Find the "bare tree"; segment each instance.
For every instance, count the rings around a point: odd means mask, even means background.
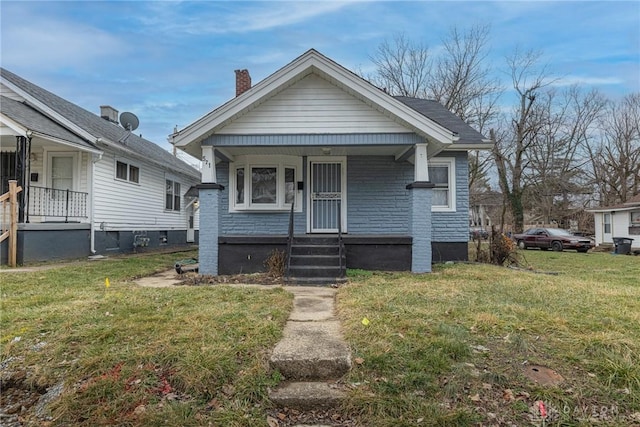
[[[482,133],[485,129],[486,125],[494,120],[497,114],[497,100],[502,91],[499,83],[496,78],[491,77],[491,68],[487,65],[488,45],[490,30],[490,26],[474,26],[462,33],[455,27],[451,28],[447,37],[442,40],[444,49],[443,53],[437,57],[431,77],[427,83],[427,89],[426,94],[436,100]]]
[[[525,169],[529,163],[527,153],[531,146],[537,142],[539,133],[543,125],[542,114],[543,109],[537,107],[536,100],[542,90],[552,82],[549,78],[546,67],[540,67],[538,63],[541,54],[533,51],[522,52],[516,49],[514,53],[506,59],[513,88],[517,96],[517,105],[512,113],[510,121],[503,124],[503,128],[497,135],[492,132],[492,136],[496,142],[493,152],[498,174],[499,185],[513,217],[514,232],[522,232],[524,224],[523,196],[527,185],[525,178]]]
[[[482,133],[486,132],[489,126],[498,116],[497,102],[502,92],[501,86],[496,78],[491,77],[491,69],[487,61],[490,26],[475,26],[463,32],[453,27],[442,41],[442,50],[434,57],[425,44],[411,42],[402,34],[394,36],[392,41],[384,41],[371,59],[377,68],[375,74],[368,78],[375,84],[383,88],[392,95],[427,98],[437,101]],[[480,184],[486,181],[491,162],[491,156],[484,152],[476,151],[469,154],[470,165],[469,170],[470,187],[475,189],[487,187]]]
[[[383,41],[377,50],[375,55],[370,58],[377,68],[376,73],[370,78],[372,82],[393,95],[413,97],[419,97],[424,95],[426,85],[431,73],[431,61],[429,49],[424,44],[417,44],[408,40],[404,34],[396,34],[391,42],[387,40]]]
[[[597,188],[600,205],[610,205],[627,201],[635,195],[640,193],[640,93],[633,93],[617,102],[611,102],[607,105],[606,112],[600,122],[600,139],[595,142],[590,142],[587,146],[591,168],[593,183]]]
[[[555,221],[560,224],[565,223],[572,213],[572,209],[584,207],[577,203],[579,196],[592,191],[588,187],[585,170],[584,148],[596,133],[596,124],[605,104],[605,98],[595,90],[584,92],[577,86],[572,86],[562,92],[552,89],[543,92],[538,98],[540,129],[535,142],[526,153],[529,167],[524,171],[525,179],[528,185],[527,200],[530,211],[536,213],[546,224]]]

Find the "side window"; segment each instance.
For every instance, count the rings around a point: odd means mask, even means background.
[[[180,183],[166,178],[165,208],[167,210],[180,211],[181,206]]]
[[[116,179],[130,182],[135,183],[139,183],[140,177],[140,168],[127,162],[123,160],[116,160],[115,175]]]
[[[432,211],[449,211],[451,212],[456,210],[455,195],[455,159],[449,158],[435,158],[430,160],[428,168],[430,182],[434,184],[432,195]]]

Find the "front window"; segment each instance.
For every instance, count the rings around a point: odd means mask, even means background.
[[[251,183],[252,195],[251,204],[276,204],[277,200],[277,167],[251,167]]]
[[[455,196],[455,159],[434,158],[430,162],[428,168],[430,181],[434,186],[432,193],[432,210],[437,211],[456,211],[454,194]]]
[[[630,217],[631,226],[640,226],[640,211],[636,212],[631,212]]]
[[[230,163],[230,187],[235,194],[230,195],[230,211],[261,210],[289,210],[292,202],[298,211],[301,211],[301,197],[297,188],[297,183],[300,179],[301,169],[301,158],[292,156],[236,156],[236,162]]]
[[[180,183],[174,181],[166,178],[166,186],[165,209],[167,210],[180,211],[181,203],[180,187]]]

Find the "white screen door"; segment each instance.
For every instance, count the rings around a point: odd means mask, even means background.
[[[340,219],[342,221],[340,225],[343,232],[347,229],[344,219],[345,204],[344,201],[343,162],[338,161],[334,162],[317,162],[311,161],[310,166],[311,190],[310,196],[311,204],[310,215],[311,233],[337,233]]]

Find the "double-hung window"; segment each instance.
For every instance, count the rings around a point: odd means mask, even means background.
[[[455,159],[451,158],[434,158],[429,160],[428,168],[430,181],[434,186],[432,193],[432,211],[445,211],[452,212],[456,210],[455,195]]]
[[[170,179],[166,179],[166,185],[165,210],[180,211],[181,206],[180,183]]]
[[[138,166],[133,165],[127,162],[120,160],[116,160],[116,168],[115,175],[116,179],[120,180],[127,181],[134,183],[139,183],[140,174],[140,170]]]
[[[230,163],[230,211],[259,210],[266,211],[289,210],[293,202],[297,212],[301,210],[300,196],[297,187],[297,183],[301,174],[301,158],[293,156],[237,156],[234,162]]]

